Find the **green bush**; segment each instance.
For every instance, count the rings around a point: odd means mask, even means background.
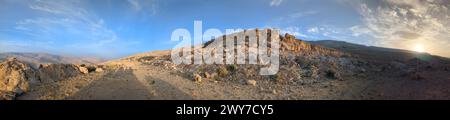
[[[233,72],[237,71],[237,65],[235,64],[231,64],[233,65],[229,65],[229,70]]]

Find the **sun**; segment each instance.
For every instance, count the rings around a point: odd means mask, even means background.
[[[424,48],[423,44],[418,43],[418,44],[415,45],[414,50],[414,51],[422,53],[425,52],[425,48]]]

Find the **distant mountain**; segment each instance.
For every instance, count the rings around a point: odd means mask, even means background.
[[[406,50],[400,49],[385,48],[381,47],[369,46],[362,45],[350,43],[342,41],[328,40],[322,40],[318,41],[306,41],[311,44],[334,49],[341,51],[347,52],[359,56],[357,57],[363,58],[374,61],[383,62],[389,62],[394,61],[401,62],[405,62],[412,59],[420,57],[423,58],[431,58],[440,62],[446,63],[449,64],[450,59],[448,58],[432,55],[431,55],[427,53],[420,53],[413,51]]]
[[[61,63],[82,64],[96,64],[106,61],[104,60],[99,58],[89,57],[76,57],[64,56],[56,55],[45,53],[23,53],[13,52],[10,52],[6,53],[0,53],[0,61],[2,61],[10,57],[14,57],[21,61],[22,61],[31,65],[34,67],[38,66],[40,64],[57,63]]]

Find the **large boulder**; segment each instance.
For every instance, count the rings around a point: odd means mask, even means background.
[[[59,81],[67,78],[76,76],[81,75],[81,72],[76,65],[70,64],[49,64],[45,65],[41,65],[39,68],[39,75],[41,79],[41,83],[47,83]]]
[[[82,66],[78,67],[79,71],[84,74],[88,74],[89,72],[88,68],[86,67],[80,67]]]
[[[8,59],[0,63],[0,92],[2,97],[0,99],[14,99],[15,95],[21,94],[28,91],[30,86],[31,85],[39,82],[39,78],[33,69],[28,65],[24,63],[19,61],[15,58],[8,58]]]

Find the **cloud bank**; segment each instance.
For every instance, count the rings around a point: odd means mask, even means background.
[[[364,1],[357,6],[362,18],[363,24],[354,26],[349,29],[353,32],[352,36],[362,36],[366,35],[373,38],[375,45],[406,49],[412,50],[416,44],[423,44],[427,52],[434,54],[450,57],[450,28],[448,27],[450,24],[450,1],[446,0],[410,0],[406,1],[392,0],[382,0],[377,2],[370,1]]]

